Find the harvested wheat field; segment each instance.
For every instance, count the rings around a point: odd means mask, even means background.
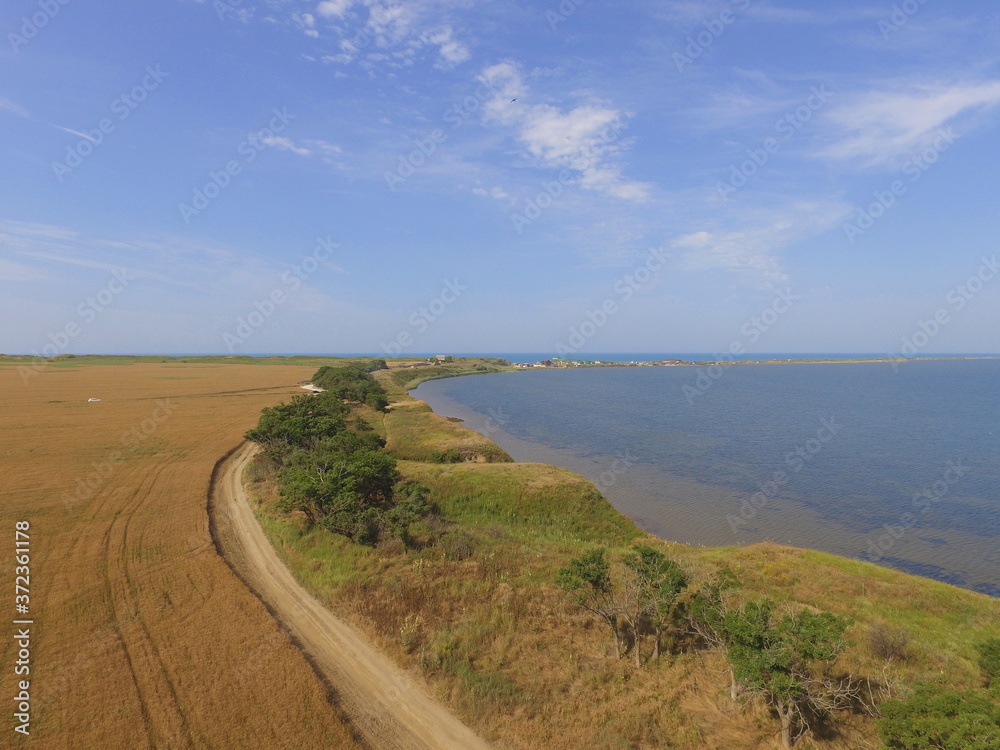
[[[30,612],[30,645],[30,737],[14,733],[9,710],[0,746],[46,748],[347,748],[360,747],[328,691],[291,639],[216,553],[210,534],[205,502],[215,462],[237,445],[262,408],[298,392],[296,383],[312,374],[313,367],[198,364],[48,365],[24,380],[16,365],[0,366],[0,455],[4,469],[0,527],[6,540],[0,562],[7,614],[14,614],[15,522],[30,523]],[[14,626],[9,618],[0,657],[0,692],[7,707],[18,692],[14,671],[18,649],[11,647]]]

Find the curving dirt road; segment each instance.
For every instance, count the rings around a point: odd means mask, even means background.
[[[257,450],[250,442],[235,451],[217,466],[210,508],[217,542],[227,560],[302,646],[309,658],[333,687],[339,705],[363,740],[375,750],[488,750],[488,745],[432,698],[358,633],[315,600],[296,580],[271,545],[255,517],[244,492],[241,479],[243,468]]]

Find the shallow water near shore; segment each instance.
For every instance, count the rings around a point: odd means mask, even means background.
[[[864,364],[800,364],[727,367],[698,382],[702,368],[678,367],[544,370],[429,381],[413,392],[441,415],[463,418],[466,426],[488,436],[520,461],[538,461],[567,468],[591,479],[617,508],[653,534],[687,544],[716,546],[771,541],[877,562],[1000,597],[1000,403],[996,395],[1000,366],[996,359]]]

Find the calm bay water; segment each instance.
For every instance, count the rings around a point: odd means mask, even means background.
[[[690,544],[725,545],[769,540],[874,561],[1000,597],[1000,360],[912,361],[904,364],[804,364],[728,366],[717,380],[699,379],[700,367],[616,368],[532,371],[430,381],[413,394],[429,403],[438,414],[463,418],[467,426],[488,435],[519,461],[539,461],[564,467],[590,478],[617,508],[660,537]]]

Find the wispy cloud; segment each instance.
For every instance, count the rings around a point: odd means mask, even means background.
[[[475,187],[470,191],[475,195],[483,197],[490,197],[499,200],[508,200],[510,197],[506,190],[498,186],[494,186],[488,190],[481,187]]]
[[[30,116],[27,110],[11,100],[4,97],[0,97],[0,111],[8,112],[24,118],[29,118]]]
[[[687,234],[675,239],[671,245],[678,253],[681,269],[691,271],[723,270],[736,274],[752,287],[769,288],[789,281],[789,276],[781,259],[781,251],[793,244],[828,231],[840,225],[851,208],[836,201],[796,201],[775,210],[773,216],[764,220],[738,216],[731,223],[737,225],[726,228],[708,228]]]
[[[96,143],[96,141],[91,135],[69,128],[57,125],[52,125],[57,129],[83,139],[91,142],[92,143]]]
[[[270,136],[261,139],[261,142],[267,146],[283,151],[287,151],[303,157],[314,157],[318,158],[326,163],[341,166],[335,159],[344,153],[341,147],[327,142],[321,139],[305,139],[297,141],[285,136]]]
[[[516,65],[509,61],[490,66],[482,72],[481,79],[495,92],[483,108],[483,120],[510,128],[519,142],[537,165],[542,167],[569,169],[576,173],[581,187],[628,200],[643,200],[648,197],[649,185],[623,178],[620,166],[613,161],[624,149],[621,133],[625,127],[625,116],[618,110],[596,103],[580,105],[567,112],[547,103],[528,104],[529,91]]]
[[[454,38],[454,32],[451,26],[444,26],[423,35],[422,39],[429,44],[438,46],[441,59],[437,67],[447,68],[467,61],[472,57],[468,47]]]
[[[323,0],[316,8],[316,12],[321,16],[327,18],[342,18],[355,3],[355,0]]]
[[[289,138],[284,136],[269,136],[261,139],[261,141],[264,145],[285,151],[289,151],[299,155],[306,156],[312,154],[308,148],[296,146],[294,142]]]
[[[833,128],[832,143],[819,152],[822,157],[837,160],[855,160],[865,167],[891,165],[932,141],[940,128],[953,124],[964,115],[996,106],[1000,101],[1000,80],[979,83],[941,84],[913,84],[893,90],[880,90],[844,97],[831,109],[828,119]]]

